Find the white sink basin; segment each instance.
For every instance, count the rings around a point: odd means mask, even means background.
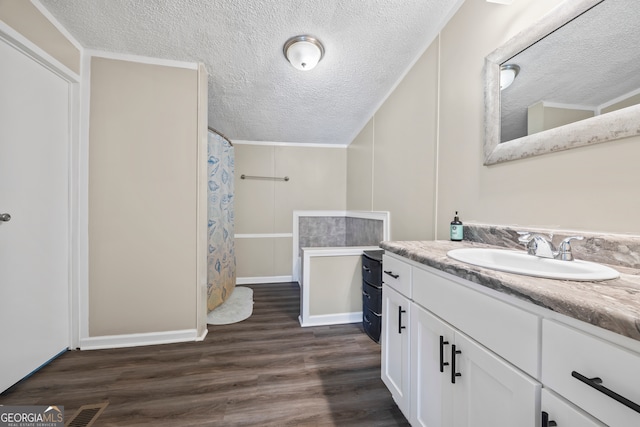
[[[594,281],[614,279],[619,277],[619,273],[615,270],[606,266],[591,262],[579,260],[565,261],[538,257],[530,255],[523,251],[516,251],[503,249],[481,248],[461,248],[452,250],[446,254],[451,258],[466,263],[486,268],[517,274],[554,279],[580,281]]]

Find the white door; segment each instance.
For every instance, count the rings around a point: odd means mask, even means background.
[[[381,336],[381,376],[384,383],[391,392],[396,403],[406,417],[410,417],[409,395],[410,391],[409,363],[410,359],[409,337],[410,333],[408,325],[410,316],[410,303],[408,299],[385,284],[383,284],[382,322],[383,321]]]
[[[0,214],[10,214],[10,221],[0,221],[0,353],[0,391],[3,391],[69,347],[69,226],[69,83],[0,39]]]
[[[461,375],[455,378],[454,393],[454,427],[540,427],[541,417],[539,404],[540,384],[462,334],[457,331],[454,340],[456,346],[455,350],[461,352],[452,357],[451,368]]]
[[[453,404],[453,384],[451,384],[451,348],[454,341],[454,330],[423,308],[413,304],[411,311],[410,329],[411,333],[410,345],[411,349],[411,416],[410,421],[412,426],[433,427],[448,426],[452,424]]]

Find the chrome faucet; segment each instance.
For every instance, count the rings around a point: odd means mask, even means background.
[[[548,237],[542,234],[525,232],[519,232],[520,236],[518,241],[526,246],[528,254],[545,258],[555,258],[555,250],[553,246],[552,239],[553,235],[551,233]]]
[[[554,235],[549,233],[548,237],[542,234],[526,232],[518,232],[519,236],[518,241],[526,246],[528,254],[531,255],[540,257],[567,261],[571,261],[574,259],[571,248],[570,242],[573,240],[583,240],[583,236],[573,236],[565,238],[558,247],[558,250],[555,249],[552,240]]]
[[[571,248],[571,243],[570,245],[571,240],[582,240],[585,238],[582,236],[572,236],[564,239],[563,240],[558,247],[557,255],[556,253],[555,258],[557,259],[567,261],[572,261],[574,259]]]

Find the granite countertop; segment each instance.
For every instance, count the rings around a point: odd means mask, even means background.
[[[620,272],[620,278],[599,282],[593,281],[587,282],[549,279],[526,276],[492,270],[467,264],[451,259],[446,255],[449,250],[464,247],[497,247],[475,242],[429,241],[386,241],[379,245],[387,251],[512,296],[525,301],[640,341],[640,270],[616,265],[611,267]]]

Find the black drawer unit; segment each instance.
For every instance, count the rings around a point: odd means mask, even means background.
[[[378,314],[363,306],[363,326],[364,330],[371,339],[378,343],[379,343],[381,331],[381,314]]]
[[[362,287],[363,301],[363,307],[371,309],[374,313],[381,314],[382,308],[382,291],[381,287],[372,285],[368,283],[363,281]]]
[[[364,251],[362,258],[362,273],[363,281],[362,285],[363,305],[363,329],[374,341],[379,343],[381,331],[382,319],[382,260],[383,250],[378,250],[374,251]]]

